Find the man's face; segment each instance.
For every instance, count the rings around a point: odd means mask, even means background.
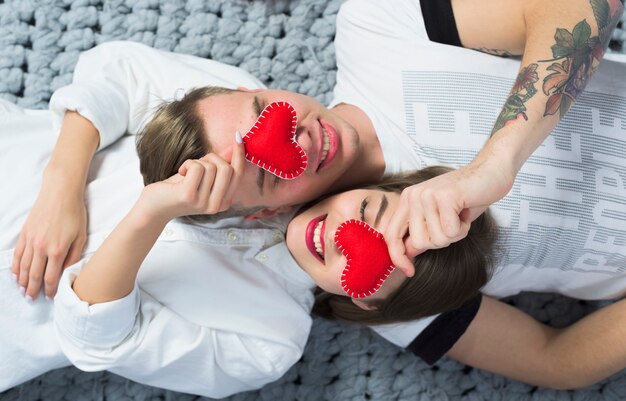
[[[240,187],[234,195],[233,204],[243,208],[259,206],[274,208],[299,204],[313,199],[326,192],[348,169],[356,160],[359,150],[359,136],[351,125],[311,97],[287,91],[275,90],[262,90],[258,91],[242,91],[212,96],[201,101],[197,107],[204,120],[212,151],[226,160],[231,160],[234,132],[239,131],[244,137],[254,124],[265,106],[273,102],[282,101],[292,104],[297,116],[296,139],[308,157],[307,169],[297,178],[289,180],[280,179],[251,163],[246,164]]]

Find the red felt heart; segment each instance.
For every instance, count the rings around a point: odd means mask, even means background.
[[[265,107],[255,124],[245,136],[243,140],[246,152],[246,159],[267,171],[283,179],[292,179],[298,177],[307,167],[307,155],[296,141],[295,134],[297,119],[295,111],[289,103],[283,102],[274,102]]]
[[[382,234],[363,221],[352,219],[342,223],[335,232],[334,240],[338,248],[348,260],[341,277],[343,290],[352,298],[361,298],[371,295],[379,289],[385,280],[394,269],[387,247]]]

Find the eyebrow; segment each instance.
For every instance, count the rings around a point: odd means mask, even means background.
[[[255,113],[259,117],[262,112],[262,107],[261,102],[258,96],[256,94],[253,99],[252,106]]]
[[[258,167],[258,173],[256,183],[259,190],[259,194],[262,196],[264,193],[264,188],[265,172],[262,168]],[[253,99],[252,106],[254,113],[259,117],[262,112],[262,107],[260,98],[256,94]]]
[[[383,194],[383,197],[377,214],[375,219],[374,226],[374,227],[378,227],[381,218],[387,208],[389,203],[387,198],[385,194]]]

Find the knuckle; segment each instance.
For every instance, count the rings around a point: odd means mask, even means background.
[[[50,277],[46,276],[44,279],[44,284],[46,287],[50,287],[55,286],[57,281],[55,277]]]
[[[46,241],[42,238],[38,238],[33,241],[33,247],[37,252],[41,252],[45,250],[47,245]]]
[[[42,281],[42,277],[41,273],[35,270],[31,270],[29,273],[29,281],[36,283],[38,283]]]
[[[189,204],[190,203],[195,203],[197,199],[197,192],[194,190],[186,190],[188,191],[184,191],[181,195],[181,198],[182,202]]]
[[[205,167],[206,171],[213,174],[214,173],[218,170],[218,169],[216,165],[212,163],[209,163],[205,165]]]
[[[51,259],[57,259],[61,257],[62,256],[62,252],[60,248],[55,246],[55,247],[50,248],[48,251],[48,257]]]

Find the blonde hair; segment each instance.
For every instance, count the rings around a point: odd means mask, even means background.
[[[177,173],[180,166],[188,159],[198,159],[204,156],[212,150],[205,124],[198,110],[198,103],[202,100],[212,96],[237,92],[236,90],[220,87],[208,86],[191,90],[180,100],[165,102],[158,106],[152,118],[137,136],[136,147],[140,162],[140,170],[145,185],[164,180]],[[239,208],[236,205],[227,211],[211,215],[184,216],[188,223],[202,223],[234,215],[247,215],[260,208],[251,208],[247,209]]]
[[[179,100],[162,103],[156,110],[152,118],[138,135],[136,146],[140,162],[140,171],[143,177],[145,185],[164,180],[175,174],[186,159],[199,159],[211,151],[211,144],[209,143],[205,125],[198,111],[198,103],[203,99],[220,94],[229,94],[235,90],[219,87],[203,87],[192,90]]]

